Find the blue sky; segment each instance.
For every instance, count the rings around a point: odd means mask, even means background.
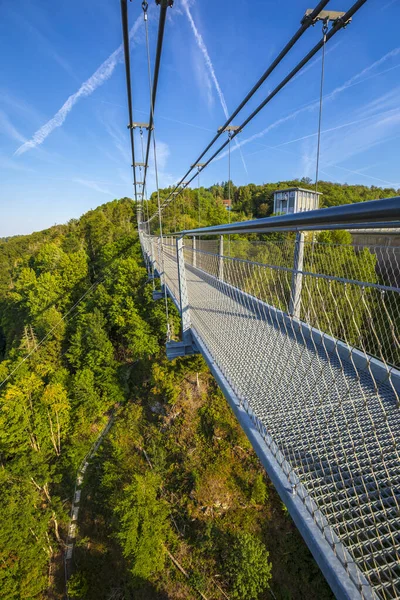
[[[51,0],[0,0],[0,226],[0,237],[36,231],[67,220],[116,197],[132,196],[126,101],[119,0],[70,0],[64,3]],[[307,0],[251,0],[176,0],[173,9],[169,8],[155,119],[158,148],[160,186],[170,185],[180,179],[224,120],[224,110],[232,111],[294,32],[309,4]],[[341,182],[400,187],[399,157],[400,129],[400,43],[398,37],[400,0],[368,0],[349,26],[334,37],[327,46],[323,130],[321,150],[321,178]],[[257,183],[314,175],[321,61],[319,56],[239,135],[240,150],[232,143],[232,178],[236,184]],[[148,87],[141,1],[129,2],[134,115],[135,120],[148,121]],[[309,30],[241,114],[245,117],[321,37],[321,25]],[[204,186],[227,179],[227,156],[222,156],[200,176]],[[150,0],[149,19],[152,55],[155,49],[158,13],[154,0]],[[352,0],[331,3],[333,9],[347,9]],[[154,187],[154,169],[149,170],[150,192]]]

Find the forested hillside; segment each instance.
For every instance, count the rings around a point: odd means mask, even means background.
[[[164,214],[167,228],[173,230],[197,227],[199,223],[203,226],[223,223],[226,219],[226,211],[221,200],[229,198],[229,181],[214,185],[209,188],[187,189],[167,208]],[[315,190],[315,186],[308,177],[293,180],[273,182],[260,185],[250,184],[243,186],[236,186],[231,182],[232,219],[237,220],[270,216],[273,211],[273,192],[278,189],[284,189],[290,187],[300,187]],[[321,208],[390,197],[400,195],[400,189],[388,188],[383,188],[372,186],[340,184],[330,182],[318,181],[318,191],[322,192],[321,201]],[[156,198],[154,194],[149,208],[150,214],[156,210]],[[172,190],[167,189],[160,192],[161,199],[167,198]]]
[[[63,553],[77,468],[113,410],[117,409],[115,424],[90,466],[84,484],[76,552],[68,591],[71,598],[105,599],[152,598],[197,598],[199,591],[208,598],[331,598],[329,589],[259,464],[202,359],[195,357],[166,362],[164,349],[166,322],[162,302],[153,302],[137,236],[133,202],[126,198],[106,204],[67,224],[38,233],[0,241],[0,559],[0,598],[7,600],[64,597]],[[234,189],[236,219],[271,213],[270,193],[278,184]],[[223,185],[201,190],[201,220],[206,224],[227,221],[227,214],[219,199],[227,196]],[[165,220],[171,229],[198,224],[197,191],[186,192],[184,212],[171,206]],[[393,196],[396,190],[363,189],[364,196]],[[170,309],[178,333],[179,317],[171,304]],[[326,202],[334,203],[333,190],[326,191]],[[341,188],[337,204],[351,192]],[[184,568],[185,576],[177,567],[169,553]]]

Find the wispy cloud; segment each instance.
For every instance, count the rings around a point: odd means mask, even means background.
[[[120,167],[118,169],[117,167],[117,172],[120,178],[123,183],[123,185],[128,185],[126,186],[132,185],[132,177],[129,177],[127,173],[127,170]]]
[[[325,140],[322,151],[322,155],[325,162],[342,163],[357,155],[364,154],[369,150],[390,140],[394,133],[399,134],[400,130],[400,109],[395,109],[380,116],[376,115],[373,121],[362,127],[350,127],[344,130],[340,136],[329,134]]]
[[[361,176],[362,177],[367,178],[371,180],[376,182],[381,185],[383,184],[388,185],[394,188],[398,188],[400,184],[399,182],[396,183],[364,173],[364,169],[362,168],[358,170],[352,170],[336,164],[331,164],[326,166],[334,168],[345,172]]]
[[[347,123],[339,136],[334,133],[341,125],[326,130],[322,147],[322,155],[326,163],[343,163],[353,157],[365,153],[372,148],[383,143],[386,143],[393,139],[393,135],[398,136],[400,132],[400,108],[398,102],[400,91],[400,85],[388,93],[382,94],[373,100],[360,106],[354,116],[358,117]]]
[[[263,137],[272,130],[289,121],[293,119],[303,112],[311,109],[315,103],[313,102],[308,105],[298,109],[285,116],[280,118],[261,131],[241,141],[238,145],[241,147],[248,144],[253,142]],[[227,156],[228,151],[223,151],[215,160],[220,160]],[[234,152],[237,148],[232,149]]]
[[[190,24],[198,46],[203,56],[204,60],[209,72],[213,82],[226,118],[229,116],[228,110],[225,99],[218,80],[216,76],[215,70],[202,36],[198,30],[192,16],[189,6],[188,0],[182,0],[182,4],[186,15],[188,19]]]
[[[170,150],[169,145],[165,142],[158,140],[157,141],[157,146],[156,150],[157,154],[157,167],[163,171],[166,168],[169,156],[170,156]]]
[[[380,183],[396,186],[395,183],[368,174],[362,173],[362,169],[354,170],[339,166],[342,162],[367,151],[375,146],[397,138],[389,137],[391,133],[400,130],[400,110],[398,106],[398,99],[400,91],[399,87],[358,108],[356,115],[358,118],[347,121],[321,131],[323,138],[321,161],[326,167],[333,167],[354,174],[360,175]],[[251,153],[251,156],[263,152],[267,149],[284,151],[287,146],[294,144],[302,147],[302,173],[309,176],[315,172],[316,151],[315,140],[317,132],[313,133],[290,139],[274,146],[263,145],[264,149]],[[343,130],[340,136],[336,135],[337,130]],[[386,110],[376,110],[386,108]]]
[[[96,181],[83,179],[81,178],[75,178],[71,181],[73,181],[86,187],[94,190],[98,192],[106,194],[110,196],[114,196],[114,194],[107,189],[105,188]]]
[[[25,143],[26,139],[15,127],[11,122],[7,115],[4,111],[0,109],[0,133],[2,133],[8,137],[21,143]]]
[[[313,68],[315,64],[319,63],[322,59],[322,55],[320,53],[318,56],[311,61],[305,66],[303,67],[297,75],[295,75],[291,81],[292,83],[302,76],[308,71]],[[326,50],[325,55],[326,56],[330,53],[334,51],[342,42],[338,41]]]
[[[100,119],[106,130],[112,139],[115,147],[118,151],[125,164],[130,165],[132,161],[128,142],[128,136],[124,135],[120,127],[115,124],[115,121],[107,120],[101,117]]]
[[[390,0],[383,6],[382,6],[381,10],[385,10],[400,0]]]
[[[76,93],[71,95],[55,115],[52,119],[51,119],[36,132],[31,139],[24,143],[16,150],[15,155],[19,156],[25,152],[42,144],[45,140],[56,128],[61,127],[70,112],[76,103],[82,98],[90,96],[96,89],[107,81],[113,73],[118,63],[120,63],[123,57],[123,46],[121,44],[100,66],[89,79],[84,82]],[[142,22],[142,17],[138,17],[130,31],[130,37],[133,38]]]
[[[399,111],[392,109],[388,109],[390,110],[383,111],[379,113],[371,114],[367,116],[340,124],[336,126],[322,130],[321,131],[321,135],[328,133],[332,133],[341,129],[348,129],[348,128],[363,122],[373,119],[376,122],[372,124],[374,126],[377,122],[381,123],[386,122],[388,118],[391,122],[393,118],[397,118]],[[274,147],[280,147],[315,137],[318,135],[318,132],[314,132],[288,141],[283,142]]]
[[[37,172],[35,170],[22,165],[17,161],[13,160],[6,156],[2,156],[0,153],[0,169],[7,170],[19,171],[24,172],[33,173]]]
[[[110,136],[116,149],[122,158],[125,165],[131,165],[131,158],[129,144],[129,139],[125,132],[116,124],[115,111],[98,113],[98,117],[103,127]],[[171,153],[169,145],[164,141],[157,139],[156,149],[157,153],[157,163],[159,180],[164,187],[174,184],[178,178],[167,171],[168,161]],[[149,166],[147,174],[147,190],[152,191],[156,189],[156,181],[153,150],[152,144],[149,159]],[[118,169],[121,179],[130,185],[132,185],[131,171]],[[141,149],[141,144],[137,144],[136,149],[138,162],[142,162]],[[136,174],[138,182],[143,180],[143,170],[140,166]],[[115,155],[109,154],[109,158],[115,161]],[[109,153],[109,149],[101,151]],[[107,104],[115,105],[113,103],[103,102]],[[137,110],[133,112],[143,112]],[[116,160],[120,164],[121,160]]]
[[[170,147],[166,142],[157,139],[156,147],[157,157],[157,169],[159,182],[162,182],[161,187],[167,187],[176,183],[177,177],[168,170],[168,160],[171,154]],[[155,166],[153,152],[151,151],[150,156],[146,187],[147,189],[148,195],[156,189],[156,179]]]
[[[203,127],[203,126],[176,119],[170,117],[166,117],[158,114],[157,116],[157,120],[161,119],[165,120],[185,126],[187,126],[201,130],[210,132],[214,132],[214,130],[209,128]],[[126,109],[126,106],[102,100],[99,101],[102,103],[107,104],[121,108]],[[141,110],[134,107],[133,110],[134,113],[148,114],[148,111]]]
[[[8,3],[8,15],[14,22],[14,27],[17,28],[21,27],[25,30],[24,34],[27,32],[33,39],[35,46],[41,49],[65,71],[74,79],[78,80],[72,67],[66,59],[59,53],[54,45],[50,40],[48,36],[44,35],[43,31],[47,32],[51,35],[56,35],[54,28],[48,19],[46,14],[37,4],[31,14],[28,6],[23,10],[16,10],[17,3]],[[37,23],[40,23],[40,27],[38,27]]]
[[[15,22],[24,27],[31,35],[35,37],[46,53],[67,73],[74,79],[77,80],[76,75],[72,67],[66,59],[59,54],[54,46],[46,36],[36,27],[26,19],[21,16],[21,14],[11,13],[13,15]]]
[[[303,147],[301,153],[289,150],[285,147],[268,145],[264,143],[260,143],[264,148],[266,150],[278,151],[291,156],[296,157],[301,159],[301,176],[315,174],[315,146],[313,149],[312,155],[310,145]],[[380,183],[381,184],[389,185],[396,188],[400,185],[384,179],[373,176],[363,172],[366,169],[372,168],[370,166],[361,168],[356,170],[343,167],[338,164],[330,162],[328,163],[321,160],[320,164],[329,168],[334,168],[342,171],[360,176]],[[327,176],[331,180],[337,180],[332,174],[327,172],[320,168],[319,171]]]
[[[375,61],[355,75],[329,93],[324,99],[334,99],[337,95],[346,90],[350,87],[355,83],[362,79],[368,74],[375,69],[392,58],[400,54],[400,47],[396,47],[384,55],[379,59]]]
[[[0,104],[7,107],[7,110],[13,114],[18,115],[18,120],[21,120],[32,123],[43,121],[43,115],[35,109],[28,103],[12,93],[7,88],[1,87],[0,90]]]
[[[302,174],[307,177],[314,179],[316,172],[316,156],[314,144],[311,143],[311,140],[306,140],[302,145],[301,160],[302,170]]]
[[[214,105],[214,99],[213,84],[210,77],[209,73],[205,65],[203,57],[197,50],[198,49],[194,47],[190,49],[193,67],[193,76],[201,95],[205,100],[209,109],[211,109]]]
[[[400,86],[397,87],[379,96],[373,100],[364,105],[358,112],[360,117],[368,117],[377,113],[383,113],[389,110],[397,109],[399,105]]]
[[[1,108],[0,109],[0,137],[3,136],[7,137],[15,142],[22,144],[26,143],[27,139],[14,124],[14,117],[20,122],[33,121],[39,118],[39,114],[28,105],[17,98],[10,95],[4,90],[0,88],[0,104],[7,105],[7,112]],[[36,158],[52,164],[59,164],[60,157],[54,152],[50,153],[39,147]],[[12,161],[8,163],[8,168],[16,169],[16,163]],[[8,113],[11,110],[13,121]]]
[[[206,67],[210,75],[218,96],[221,105],[226,119],[229,117],[229,113],[225,99],[215,72],[215,69],[204,41],[193,19],[189,6],[188,0],[182,0],[184,11],[188,19],[197,44],[203,56]],[[240,150],[242,162],[246,173],[248,173],[247,166],[245,162],[243,154],[240,148],[240,145],[237,139],[235,138],[236,149]]]
[[[365,80],[365,76],[388,60],[400,54],[400,46],[387,53],[379,59],[375,61],[355,75],[350,78],[331,92],[324,96],[324,102],[334,100],[340,94],[349,88]],[[285,116],[280,118],[261,131],[241,141],[239,147],[253,142],[263,137],[272,130],[306,112],[316,110],[319,106],[319,100],[315,100],[302,106]],[[216,160],[220,160],[227,155],[227,150],[218,156]],[[376,73],[368,78],[378,76],[382,73]],[[237,147],[232,150],[237,149]]]

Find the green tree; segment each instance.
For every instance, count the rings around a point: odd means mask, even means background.
[[[269,554],[265,546],[259,539],[248,533],[241,533],[236,535],[230,552],[226,562],[226,568],[230,580],[231,590],[230,594],[232,598],[251,600],[256,600],[262,592],[268,588],[272,575],[271,573],[272,565],[268,562]]]
[[[77,572],[72,574],[72,575],[68,582],[68,596],[72,598],[76,598],[81,600],[85,598],[89,591],[89,584],[85,573],[79,572]]]
[[[168,521],[169,511],[167,503],[158,497],[160,482],[159,476],[150,471],[143,475],[135,475],[131,484],[124,489],[122,500],[117,504],[116,511],[120,520],[120,532],[118,536],[122,544],[124,554],[131,564],[131,570],[134,576],[146,579],[152,574],[163,570],[165,555],[165,546],[169,533],[169,525]]]

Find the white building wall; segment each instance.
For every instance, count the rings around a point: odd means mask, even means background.
[[[319,195],[312,191],[294,190],[290,191],[278,191],[274,193],[274,213],[291,214],[297,212],[302,212],[310,210],[316,210],[319,206]]]

